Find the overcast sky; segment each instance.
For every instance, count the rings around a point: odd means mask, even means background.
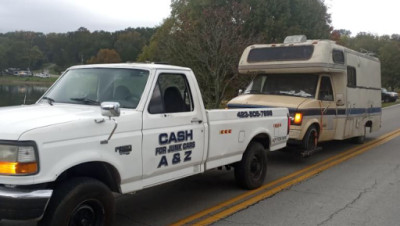
[[[163,20],[169,16],[170,12],[170,0],[0,0],[0,33],[20,30],[42,32],[46,33],[55,32],[62,33],[70,31],[75,31],[80,27],[84,27],[92,31],[99,30],[112,31],[123,30],[129,27],[153,27],[161,24]],[[350,30],[353,36],[362,31],[373,33],[378,35],[389,34],[400,34],[398,7],[399,3],[395,0],[325,0],[332,18],[332,24],[335,29],[345,29]]]

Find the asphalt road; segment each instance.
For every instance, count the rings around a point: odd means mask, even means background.
[[[306,181],[291,187],[276,195],[231,216],[216,222],[215,225],[316,225],[389,225],[400,225],[400,135],[390,141],[329,169]],[[375,137],[390,130],[400,128],[400,106],[384,110],[382,131],[372,135]]]
[[[400,169],[400,137],[396,137],[388,142],[373,148],[344,162],[338,164],[289,187],[278,186],[265,188],[262,192],[270,192],[274,189],[281,187],[281,191],[253,204],[234,214],[216,221],[214,225],[399,225],[400,219]],[[220,211],[236,204],[240,205],[245,201],[237,197],[246,196],[249,192],[241,189],[236,186],[232,170],[213,170],[206,173],[161,185],[132,194],[117,197],[117,212],[115,226],[156,225],[167,225],[178,222],[192,224],[208,218],[214,214],[209,208],[214,207],[219,204],[228,202],[236,197],[235,201],[215,210]],[[269,154],[269,163],[266,181],[267,185],[308,167],[319,164],[323,161],[345,153],[347,150],[357,148],[355,144],[345,141],[336,141],[322,143],[323,150],[306,159],[294,155],[290,150],[273,152]],[[383,135],[400,128],[400,105],[383,109],[382,118],[382,127],[379,132],[368,135],[367,142],[372,142]],[[2,221],[0,225],[36,225],[31,223],[11,222]],[[192,215],[196,216],[193,221],[180,221]],[[205,212],[198,214],[205,209],[211,212]]]
[[[393,140],[325,171],[314,177],[260,202],[243,211],[216,222],[215,225],[272,225],[276,226],[283,225],[316,225],[321,226],[336,225],[340,226],[347,225],[372,225],[389,226],[400,225],[400,143],[400,136]]]
[[[377,207],[370,207],[368,202],[379,203],[377,199],[367,200],[364,204],[365,211],[359,208],[358,219],[362,219],[382,213],[400,213],[400,207],[396,207],[400,199],[395,197],[400,191],[400,180],[391,182],[390,177],[394,180],[396,172],[400,174],[400,139],[399,137],[329,169],[310,179],[281,192],[274,196],[258,203],[229,217],[216,222],[216,225],[231,225],[235,222],[239,225],[307,225],[349,225],[353,223],[360,225],[363,221],[346,221],[344,216],[339,214],[347,214],[347,219],[351,220],[357,209],[356,202],[377,192],[376,197],[386,197],[385,192],[392,192],[382,202],[387,204],[387,210]],[[118,199],[118,212],[115,225],[165,225],[177,222],[187,217],[248,192],[236,187],[232,171],[224,170],[220,171],[216,170],[204,174],[173,182],[143,191],[131,196],[123,196]],[[269,183],[306,167],[337,155],[349,149],[357,147],[356,145],[346,141],[335,141],[322,144],[323,150],[306,159],[301,158],[289,152],[272,152],[269,156],[269,167],[266,183]],[[400,105],[383,109],[382,118],[382,127],[379,132],[368,135],[367,142],[400,128]],[[396,225],[388,218],[386,222],[378,221],[370,221],[372,225]],[[353,208],[353,212],[348,211]]]

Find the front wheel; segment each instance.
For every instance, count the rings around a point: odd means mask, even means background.
[[[114,198],[108,187],[99,181],[91,178],[73,178],[57,186],[54,192],[40,225],[59,226],[57,225],[74,226],[106,226],[111,225],[113,220],[115,207],[114,202]]]
[[[254,189],[260,187],[263,183],[266,175],[267,169],[267,157],[266,152],[264,148],[260,143],[256,142],[252,142],[247,148],[245,152],[241,161],[236,164],[235,169],[235,178],[238,184],[242,187],[246,189]]]
[[[317,148],[318,140],[318,131],[316,126],[314,125],[313,125],[309,127],[303,139],[302,144],[303,149],[304,149],[307,151],[313,151]]]

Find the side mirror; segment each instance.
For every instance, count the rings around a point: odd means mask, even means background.
[[[120,116],[120,104],[117,102],[104,102],[102,103],[101,104],[101,112],[103,116],[110,117],[116,117]]]
[[[336,94],[336,101],[337,99],[336,104],[338,106],[344,106],[345,104],[343,98],[344,100],[343,94]]]

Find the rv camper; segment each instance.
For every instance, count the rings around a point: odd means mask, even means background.
[[[329,40],[309,40],[304,36],[288,36],[282,44],[259,44],[250,46],[245,49],[239,63],[239,70],[241,74],[253,75],[255,77],[243,93],[228,103],[228,108],[271,107],[285,107],[289,108],[292,126],[290,128],[290,142],[300,144],[303,148],[303,155],[309,155],[317,149],[317,143],[321,141],[352,139],[358,143],[364,142],[366,133],[378,130],[381,126],[381,84],[380,63],[378,59],[368,54],[357,52],[339,45]]]

